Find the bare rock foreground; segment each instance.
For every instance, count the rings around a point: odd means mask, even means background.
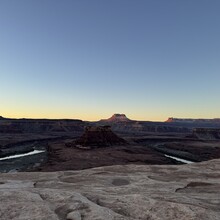
[[[3,220],[108,220],[172,220],[176,219],[181,220],[220,220],[220,160],[214,160],[196,164],[174,166],[168,165],[122,165],[96,168],[79,171],[66,171],[46,173],[16,173],[0,174],[0,219]]]

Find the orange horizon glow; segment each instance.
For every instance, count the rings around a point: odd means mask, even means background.
[[[147,117],[129,114],[127,114],[123,112],[114,112],[110,114],[64,114],[54,113],[54,112],[50,114],[42,113],[33,114],[27,113],[29,114],[17,113],[18,114],[11,113],[7,113],[1,112],[0,115],[1,116],[5,118],[22,119],[22,118],[31,119],[77,119],[85,121],[98,121],[102,119],[107,119],[111,117],[112,115],[117,113],[121,114],[125,114],[128,118],[132,120],[143,121],[148,121],[163,122],[167,120],[167,119],[171,117],[175,118],[196,119],[208,119],[219,118],[217,117],[196,117],[190,116],[192,117],[184,116],[186,117],[170,116],[170,115],[166,117],[165,116],[159,117],[155,116]]]

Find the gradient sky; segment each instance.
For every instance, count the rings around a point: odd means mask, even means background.
[[[8,117],[57,118],[80,118],[86,120],[96,120],[109,117],[114,113],[124,113],[132,119],[163,121],[168,117],[212,118],[220,117],[220,4],[220,0],[0,0],[0,115]]]

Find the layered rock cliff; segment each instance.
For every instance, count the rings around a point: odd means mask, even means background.
[[[84,127],[86,123],[80,120],[72,120],[64,119],[59,120],[41,119],[3,119],[5,120],[0,120],[0,133],[35,133],[56,132],[83,132],[84,128]]]
[[[220,129],[206,128],[197,128],[193,129],[193,135],[198,138],[200,139],[209,140],[219,140],[220,138]]]

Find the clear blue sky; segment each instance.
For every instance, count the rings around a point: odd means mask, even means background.
[[[214,0],[53,0],[0,0],[0,78],[1,82],[0,95],[0,115],[7,117],[62,118],[79,118],[87,120],[96,120],[109,117],[114,113],[125,113],[128,117],[135,119],[163,121],[170,116],[176,117],[209,118],[220,117],[220,0]]]

